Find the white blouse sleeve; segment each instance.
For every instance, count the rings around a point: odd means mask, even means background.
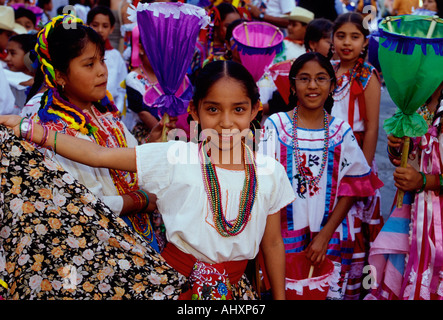
[[[268,172],[261,172],[267,175],[270,180],[270,195],[269,200],[268,215],[276,213],[291,203],[295,200],[295,194],[288,178],[285,170],[283,166],[277,161],[270,157],[266,157],[267,161],[268,161],[266,171]],[[263,180],[258,182],[260,183],[264,182],[264,178]]]
[[[0,96],[0,114],[17,114],[18,109],[15,106],[15,98],[11,90],[11,88],[7,79],[3,68],[1,64],[0,65],[0,92],[2,93]]]
[[[290,182],[287,176],[284,168],[281,164],[276,161],[276,171],[275,175],[277,182],[275,190],[273,194],[272,200],[272,205],[269,211],[270,214],[273,214],[279,211],[291,203],[295,200],[295,194]]]
[[[136,147],[136,162],[138,179],[140,188],[141,188],[151,193],[157,194],[170,185],[170,184],[174,162],[168,156],[169,151],[173,150],[176,146],[185,145],[185,143],[177,141],[171,141],[164,143],[147,143]]]
[[[347,123],[342,124],[346,130],[343,139],[342,148],[343,150],[341,158],[340,168],[340,172],[342,176],[359,176],[364,175],[369,173],[371,169],[367,162],[362,150],[359,145],[351,128]]]

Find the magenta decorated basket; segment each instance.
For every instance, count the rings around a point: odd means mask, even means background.
[[[284,37],[283,33],[274,25],[264,22],[245,22],[237,26],[233,31],[233,38],[242,63],[252,75],[256,82],[263,76],[266,67],[268,67],[272,62],[276,54],[282,50],[282,45]]]

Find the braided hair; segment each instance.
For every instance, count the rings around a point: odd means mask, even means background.
[[[104,43],[101,37],[91,28],[84,25],[81,19],[69,14],[64,14],[56,17],[51,20],[39,31],[35,48],[45,83],[48,88],[44,93],[41,99],[38,114],[41,122],[45,123],[62,119],[66,121],[70,127],[84,134],[92,134],[99,129],[92,125],[89,116],[83,112],[80,108],[71,103],[67,97],[63,94],[63,89],[56,83],[55,70],[65,73],[67,73],[70,61],[80,55],[82,51],[88,42],[96,44],[101,52],[104,53]],[[117,109],[106,95],[102,100],[95,102],[94,104],[100,112],[115,112]]]

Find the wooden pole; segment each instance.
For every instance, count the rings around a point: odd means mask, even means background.
[[[169,115],[166,113],[165,112],[162,118],[163,122],[162,136],[162,140],[163,142],[167,142],[167,131],[166,124],[169,123]]]
[[[428,32],[426,38],[431,38],[435,29],[437,21],[438,16],[434,16],[432,19],[432,21],[428,30]]]
[[[269,42],[268,46],[271,46],[274,39],[278,32],[278,29],[276,29],[272,37],[271,36],[271,40]]]
[[[400,166],[404,168],[405,168],[407,164],[409,151],[410,139],[409,137],[405,137],[403,146],[402,151],[401,162]],[[404,194],[404,191],[402,190],[398,190],[397,199],[397,208],[401,208],[402,206]]]
[[[391,17],[389,16],[384,19],[386,20],[389,32],[393,33],[393,29],[391,21]]]
[[[314,269],[314,265],[311,265],[310,268],[308,276],[308,279],[312,278],[313,273]]]
[[[244,22],[245,35],[246,37],[248,47],[250,44],[248,29],[247,24],[248,23]]]

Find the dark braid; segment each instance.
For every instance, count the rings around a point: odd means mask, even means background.
[[[329,48],[328,54],[327,55],[327,59],[330,60],[331,60],[334,54],[334,46],[332,43]]]

